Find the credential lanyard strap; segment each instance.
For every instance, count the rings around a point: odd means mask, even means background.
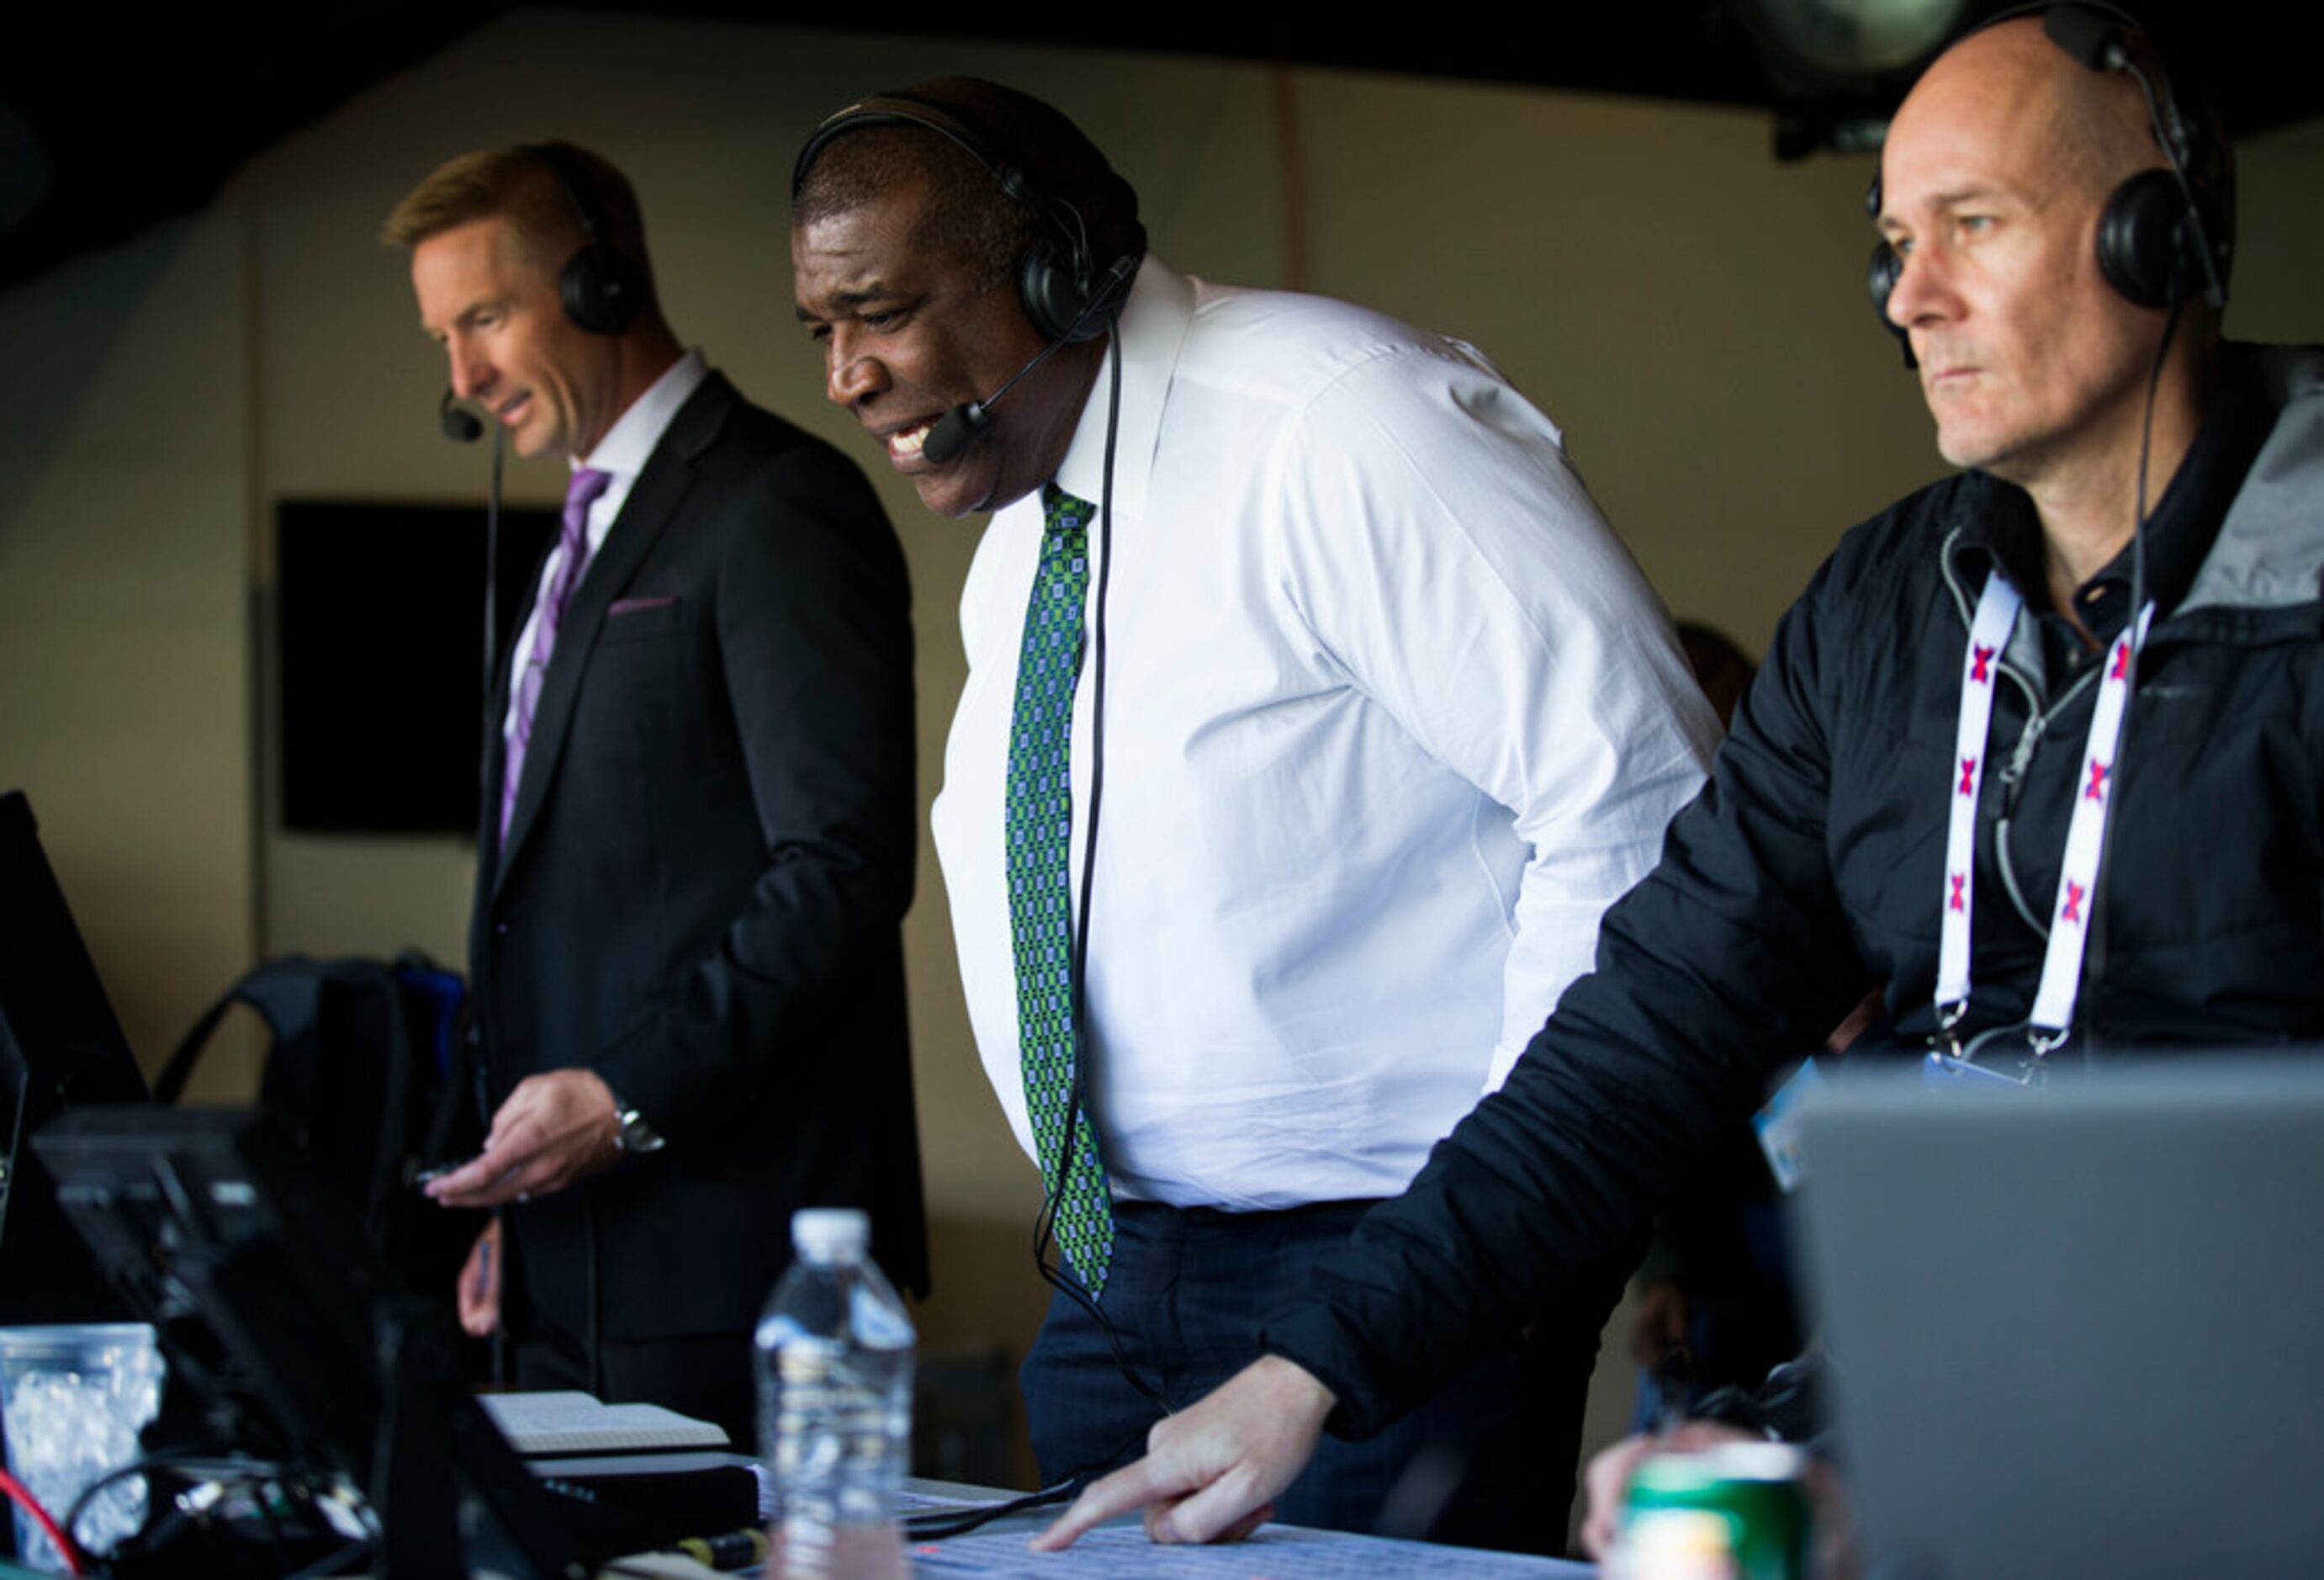
[[[2097,882],[2105,825],[2118,782],[2116,762],[2127,699],[2154,607],[2150,601],[2110,646],[2084,751],[2080,789],[2070,819],[2043,971],[2027,1034],[2038,1054],[2062,1043],[2070,1027],[2087,947],[2087,927]],[[1950,807],[1935,1004],[1940,1032],[1950,1032],[1967,1012],[1971,993],[1970,943],[1975,899],[1977,821],[2000,658],[2024,604],[2018,591],[1997,570],[1989,574],[1972,622],[1964,658],[1953,772],[1948,773]]]

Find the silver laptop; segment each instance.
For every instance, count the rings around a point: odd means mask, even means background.
[[[1800,1194],[1810,1286],[1833,1359],[1840,1434],[1865,1548],[1884,1580],[2324,1575],[2324,1057],[2309,1053],[2255,1064],[2246,1056],[2193,1056],[2028,1089],[1925,1089],[1916,1079],[1835,1081],[1803,1112],[1807,1179]]]

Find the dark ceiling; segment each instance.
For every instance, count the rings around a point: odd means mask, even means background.
[[[62,8],[13,23],[0,62],[0,290],[23,282],[81,253],[118,244],[163,218],[199,209],[247,160],[385,77],[430,55],[512,7],[425,0],[344,0],[340,5],[235,22],[214,12],[164,14],[128,23],[113,7]],[[998,10],[888,8],[865,26],[874,31],[1102,46],[1343,67],[1770,108],[1770,149],[1796,153],[1880,121],[1911,74],[1851,88],[1770,65],[1758,45],[1748,0],[1672,0],[1663,3],[1465,11],[1459,28],[1422,34],[1410,8],[1384,9],[1372,23],[1236,20],[1233,32],[1143,8],[1032,22]],[[2210,85],[2236,136],[2324,114],[2324,74],[2260,17],[2285,14],[2239,0],[2169,0],[2140,8],[2181,66]],[[576,8],[780,25],[834,26],[832,11],[725,0],[657,5],[612,0]]]

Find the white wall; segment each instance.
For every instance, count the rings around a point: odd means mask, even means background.
[[[248,790],[250,530],[254,511],[242,213],[230,202],[195,221],[169,224],[110,255],[77,262],[39,283],[0,297],[0,339],[14,374],[0,394],[0,787],[28,791],[47,847],[134,1046],[156,1061],[198,1009],[244,966],[255,947]],[[245,1089],[252,1076],[248,1046],[235,1041],[201,1072],[196,1094]]]

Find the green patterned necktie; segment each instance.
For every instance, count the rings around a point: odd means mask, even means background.
[[[1110,1190],[1086,1108],[1074,1104],[1075,1055],[1072,993],[1073,916],[1068,877],[1073,813],[1070,772],[1070,725],[1083,647],[1083,612],[1088,580],[1088,528],[1093,507],[1050,484],[1044,490],[1047,526],[1025,622],[1007,764],[1006,871],[1018,998],[1021,1066],[1028,1113],[1044,1178],[1055,1201],[1056,1241],[1093,1298],[1102,1290],[1114,1243]],[[1068,1113],[1074,1115],[1070,1159],[1063,1182],[1056,1177]]]

